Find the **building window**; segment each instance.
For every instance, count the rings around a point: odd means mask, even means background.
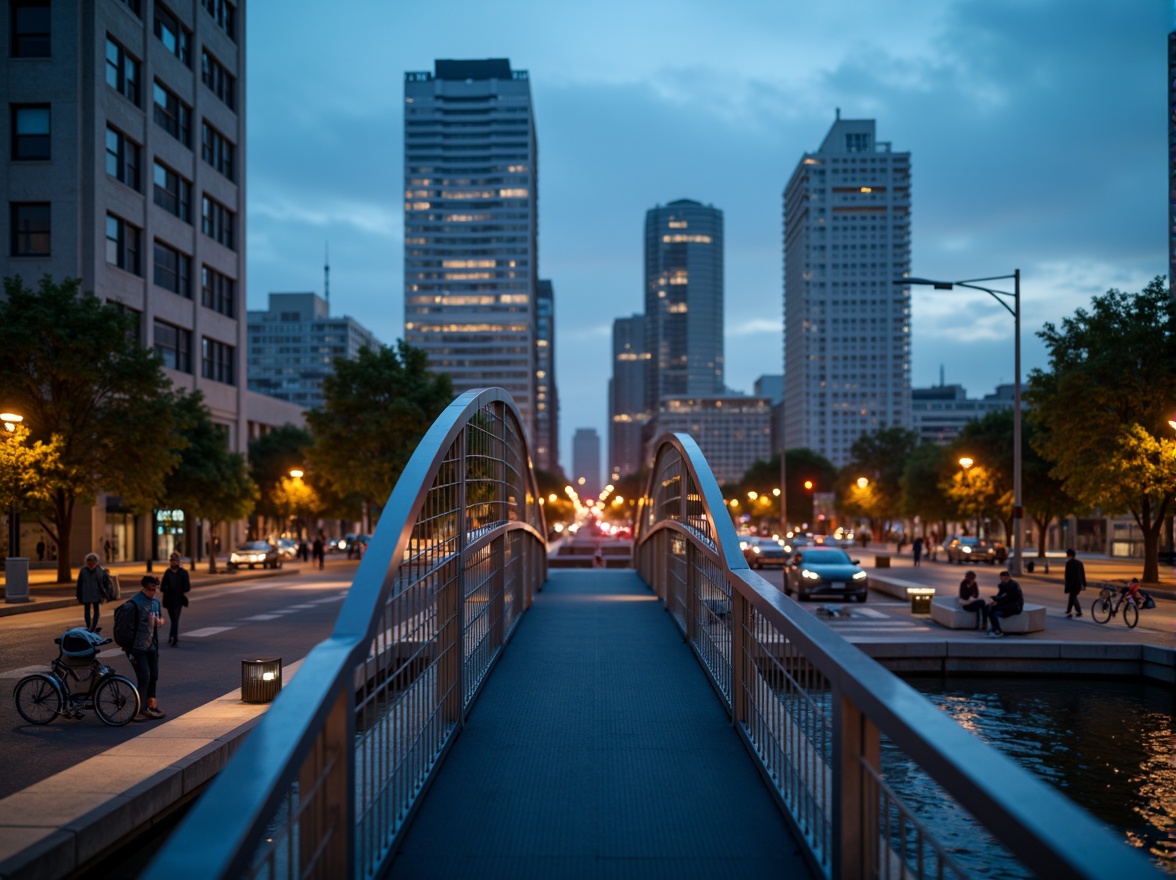
[[[155,203],[186,222],[191,223],[191,183],[157,160],[154,164],[153,178]]]
[[[141,275],[141,230],[119,217],[108,213],[106,220],[106,262],[137,275]]]
[[[108,127],[106,133],[106,173],[117,180],[137,191],[140,190],[139,172],[140,162],[140,146],[116,129]]]
[[[202,230],[207,236],[231,249],[235,249],[234,222],[234,214],[218,202],[205,195],[202,201]]]
[[[12,109],[11,125],[12,137],[11,152],[13,161],[50,160],[50,105],[14,105]]]
[[[141,0],[121,0],[126,7],[137,17],[141,18]]]
[[[136,105],[140,105],[140,68],[139,61],[127,53],[123,47],[107,36],[106,45],[106,80],[108,85]]]
[[[176,16],[160,4],[156,3],[154,11],[154,31],[167,50],[177,57],[186,66],[191,67],[191,56],[190,52],[191,38],[191,32],[180,23]]]
[[[10,203],[10,227],[11,231],[10,250],[11,256],[50,256],[50,203]]]
[[[202,374],[204,378],[210,379],[230,385],[235,385],[234,376],[234,347],[203,336],[202,341]]]
[[[156,285],[190,299],[192,295],[191,278],[191,257],[156,239],[154,243],[154,269],[153,278]]]
[[[205,162],[210,165],[230,180],[235,180],[234,163],[235,147],[225,136],[206,122],[202,120],[202,156]]]
[[[191,108],[180,100],[178,96],[157,81],[154,84],[154,118],[156,123],[181,143],[190,148],[191,144]]]
[[[202,0],[202,4],[216,23],[235,42],[235,26],[236,22],[235,7],[229,0]]]
[[[203,306],[231,318],[235,317],[235,284],[234,280],[205,265],[202,268],[202,302]]]
[[[161,359],[163,366],[186,373],[192,373],[192,336],[191,331],[155,319],[153,333],[154,349]]]
[[[231,109],[236,110],[235,101],[236,79],[206,49],[202,49],[202,81],[223,103]]]
[[[25,58],[50,56],[50,0],[12,0],[11,5],[10,32],[11,36],[10,49],[12,57],[21,57]]]

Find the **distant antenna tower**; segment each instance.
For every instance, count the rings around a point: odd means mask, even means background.
[[[941,364],[940,369],[940,379],[939,383],[940,387],[944,387],[945,383],[944,366],[945,365]]]
[[[329,264],[329,240],[325,244],[324,280],[324,297],[329,306],[330,295],[329,290],[329,275],[330,271]]]

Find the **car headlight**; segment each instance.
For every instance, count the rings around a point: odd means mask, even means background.
[[[853,580],[863,580],[867,578],[867,573],[863,571],[859,571],[854,573],[852,577]]]
[[[972,548],[966,546],[961,548],[961,552],[970,554],[972,552]]]
[[[820,580],[821,579],[821,575],[813,571],[804,568],[801,572],[802,577],[807,578],[805,579]]]
[[[761,552],[761,548],[757,546],[756,546],[752,548],[752,552],[758,556]]]

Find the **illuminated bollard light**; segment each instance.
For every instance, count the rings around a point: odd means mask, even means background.
[[[243,703],[265,703],[273,700],[282,687],[282,658],[268,659],[242,660],[242,671],[241,696]]]

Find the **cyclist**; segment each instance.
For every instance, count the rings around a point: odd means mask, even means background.
[[[1142,607],[1143,603],[1143,598],[1138,578],[1133,577],[1128,584],[1120,589],[1120,593],[1127,599],[1133,601],[1137,607]]]

